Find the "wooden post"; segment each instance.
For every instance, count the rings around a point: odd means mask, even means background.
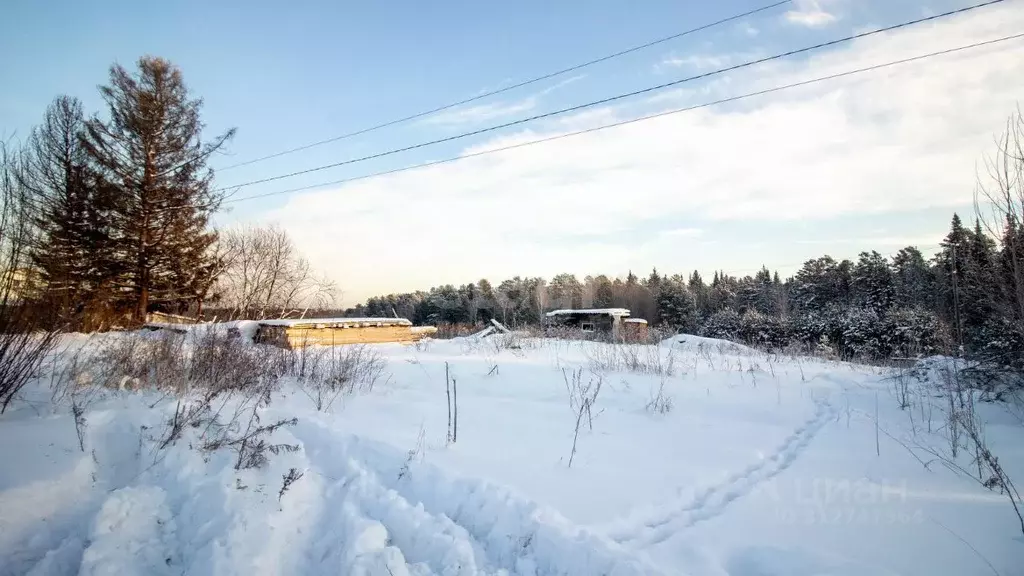
[[[446,391],[448,410],[448,425],[446,437],[446,443],[450,443],[453,441],[452,436],[452,414],[451,397],[449,377],[449,366],[447,361],[445,362],[446,376]]]
[[[875,418],[876,452],[876,456],[880,456],[879,429],[879,420],[878,397],[878,393],[876,390],[875,397]]]

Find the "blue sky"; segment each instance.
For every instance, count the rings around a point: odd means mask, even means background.
[[[274,222],[286,227],[315,264],[336,278],[349,304],[375,292],[404,290],[489,276],[622,273],[628,269],[752,271],[763,263],[790,272],[801,260],[824,253],[847,258],[869,247],[891,253],[904,244],[936,245],[954,209],[969,213],[976,167],[1022,87],[1021,40],[975,54],[744,102],[420,171],[237,204],[219,222]],[[79,96],[89,111],[102,109],[96,90],[114,60],[128,66],[142,54],[161,55],[180,65],[193,92],[205,99],[205,118],[211,134],[233,126],[239,129],[229,155],[213,162],[221,167],[376,124],[480,93],[770,3],[764,0],[610,2],[542,2],[244,3],[34,2],[15,0],[0,24],[0,49],[10,56],[0,61],[0,134],[24,135],[56,93]],[[467,131],[654,84],[969,3],[960,1],[800,0],[761,14],[434,116],[257,164],[218,172],[218,184],[230,185]],[[378,171],[635,116],[1024,30],[1019,3],[1012,2],[967,16],[773,65],[744,70],[612,106],[351,166],[246,188],[239,195],[259,194]]]

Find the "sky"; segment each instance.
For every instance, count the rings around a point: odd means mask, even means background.
[[[811,257],[855,258],[864,249],[890,254],[909,244],[933,253],[955,212],[969,216],[993,141],[1024,91],[1024,39],[533,145],[414,170],[291,193],[278,192],[484,151],[1023,32],[1024,2],[1013,0],[961,15],[722,74],[610,103],[416,150],[257,185],[239,184],[460,134],[688,77],[763,57],[975,3],[957,0],[799,0],[615,59],[415,120],[245,166],[237,164],[442,106],[773,3],[769,0],[676,1],[454,2],[183,2],[165,3],[12,0],[0,25],[0,110],[0,136],[17,139],[27,134],[56,94],[77,95],[89,111],[104,113],[97,90],[114,62],[130,67],[143,54],[166,57],[179,66],[192,92],[204,100],[203,117],[210,137],[232,127],[239,129],[227,152],[211,161],[218,184],[235,194],[216,219],[218,225],[274,224],[285,228],[312,264],[338,282],[345,306],[378,294],[515,276],[585,275],[722,270],[744,276],[765,265],[787,275]]]

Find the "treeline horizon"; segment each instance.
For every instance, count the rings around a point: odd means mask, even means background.
[[[283,230],[273,227],[249,227],[221,233],[210,222],[225,197],[206,162],[232,139],[234,129],[208,139],[203,136],[202,100],[191,95],[179,69],[165,59],[145,56],[130,70],[114,63],[100,92],[106,113],[87,115],[77,97],[58,95],[47,109],[42,121],[19,148],[0,141],[0,246],[3,256],[0,301],[6,330],[101,330],[142,325],[148,312],[186,313],[202,319],[206,310],[221,318],[296,317],[333,309],[335,283],[317,274]],[[810,260],[786,280],[766,268],[744,277],[718,272],[706,279],[697,272],[665,274],[656,270],[642,277],[630,271],[625,278],[560,274],[550,279],[518,276],[493,284],[487,280],[374,297],[343,314],[365,316],[402,316],[420,324],[476,325],[494,317],[511,326],[537,325],[547,311],[558,308],[621,307],[661,328],[741,341],[771,349],[797,345],[844,357],[880,358],[933,353],[954,353],[1024,368],[1024,119],[1019,110],[1010,116],[976,190],[976,212],[966,226],[956,214],[938,253],[929,260],[916,247],[906,247],[890,259],[874,251],[844,261],[825,256]]]
[[[997,240],[978,217],[968,228],[956,213],[935,257],[927,259],[916,246],[906,246],[889,259],[876,251],[861,252],[857,259],[837,260],[828,255],[808,260],[786,279],[765,267],[753,275],[739,276],[716,271],[709,280],[696,271],[686,274],[665,274],[655,269],[643,278],[630,271],[625,277],[558,275],[551,278],[517,276],[494,284],[486,279],[460,285],[446,284],[419,291],[376,296],[343,311],[346,316],[405,317],[417,324],[481,325],[494,318],[511,327],[538,326],[547,311],[568,308],[625,308],[652,325],[675,331],[728,339],[772,349],[798,345],[831,352],[840,357],[877,358],[941,353],[992,354],[1024,353],[1024,339],[1019,322],[1023,316],[1016,274],[1024,267],[1017,247],[1024,236],[1020,223],[1010,216],[1001,228],[1003,236]]]

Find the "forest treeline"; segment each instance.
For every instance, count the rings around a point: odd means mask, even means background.
[[[1024,367],[1024,300],[1021,278],[1024,262],[1019,246],[1024,237],[1019,216],[1004,215],[998,243],[979,218],[968,228],[955,213],[939,252],[928,260],[917,247],[907,246],[889,259],[875,251],[861,253],[856,261],[838,261],[828,255],[807,261],[793,276],[784,280],[765,267],[752,276],[738,277],[717,271],[709,280],[696,271],[688,275],[653,272],[642,278],[630,272],[624,279],[590,275],[581,280],[571,274],[560,274],[551,279],[514,277],[494,285],[486,279],[458,286],[444,285],[424,291],[375,297],[344,313],[359,316],[402,316],[424,324],[481,324],[493,318],[512,326],[538,325],[548,310],[563,308],[628,308],[634,316],[674,331],[728,339],[777,350],[795,346],[848,358],[876,359],[959,352]]]
[[[24,140],[0,142],[0,332],[11,333],[33,329],[85,331],[139,325],[152,310],[228,319],[309,315],[332,308],[336,286],[311,268],[282,229],[262,226],[216,231],[210,221],[225,199],[225,188],[216,186],[209,161],[229,144],[235,129],[208,137],[201,116],[202,100],[191,94],[178,67],[161,58],[142,57],[133,70],[114,64],[99,91],[106,110],[88,115],[76,97],[57,96],[39,123]],[[785,279],[765,268],[751,276],[650,273],[619,278],[560,275],[550,279],[514,277],[493,285],[485,279],[460,286],[445,285],[418,292],[376,297],[344,313],[363,316],[403,316],[417,323],[476,325],[494,317],[511,326],[538,324],[546,311],[558,308],[624,307],[658,327],[737,340],[773,349],[799,345],[846,357],[882,358],[934,353],[961,353],[1011,367],[1024,364],[1024,225],[1024,118],[1019,111],[1010,117],[980,179],[976,213],[965,222],[955,215],[937,256],[929,258],[910,246],[890,258],[868,251],[853,261],[823,257],[807,261],[795,275]]]

